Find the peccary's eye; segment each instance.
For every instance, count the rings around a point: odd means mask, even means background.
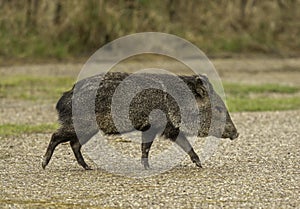
[[[215,108],[218,112],[222,112],[222,107],[218,106],[215,107]]]

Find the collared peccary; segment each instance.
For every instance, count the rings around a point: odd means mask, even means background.
[[[142,153],[141,160],[142,164],[146,169],[149,168],[148,157],[149,152],[154,139],[158,133],[174,142],[178,145],[189,155],[191,159],[197,166],[201,167],[201,163],[198,156],[187,139],[182,126],[182,118],[181,111],[182,109],[175,98],[168,91],[167,87],[172,86],[172,91],[178,92],[180,96],[180,85],[169,74],[140,74],[140,80],[127,80],[132,74],[117,72],[108,72],[110,73],[96,75],[82,80],[76,83],[70,91],[64,93],[58,102],[56,108],[58,112],[61,127],[53,134],[42,163],[42,167],[45,168],[50,160],[54,150],[58,144],[69,141],[72,149],[79,164],[86,169],[91,169],[85,162],[80,151],[82,145],[96,134],[100,130],[107,134],[117,134],[134,130],[142,131],[141,148]],[[193,96],[197,108],[197,112],[188,116],[191,120],[194,117],[199,120],[196,124],[197,136],[202,137],[210,135],[220,138],[226,138],[235,139],[239,135],[224,103],[216,92],[206,76],[198,75],[192,76],[178,76],[189,90]],[[136,89],[143,89],[137,93],[123,92],[124,98],[132,98],[128,107],[121,102],[117,104],[116,110],[121,112],[122,108],[128,108],[128,118],[132,124],[117,128],[112,115],[112,106],[114,95],[120,85],[126,83]],[[165,115],[165,123],[156,122],[151,121],[150,117],[152,110],[161,110]],[[153,88],[147,84],[155,82],[163,88]],[[182,105],[186,108],[193,103],[189,101],[183,101]],[[166,85],[161,81],[168,81],[170,85]],[[185,124],[185,130],[190,128]],[[73,122],[77,120],[77,125]],[[78,109],[73,107],[77,105]]]

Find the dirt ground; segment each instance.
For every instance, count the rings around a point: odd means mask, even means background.
[[[260,83],[275,83],[295,85],[299,85],[300,62],[299,58],[278,59],[272,58],[241,58],[239,59],[213,59],[211,61],[223,82],[229,81],[227,82],[248,83],[253,84]],[[23,65],[0,67],[0,76],[24,74],[24,75],[45,76],[49,75],[54,76],[72,76],[76,79],[84,64],[75,64],[69,63],[65,64]],[[157,63],[149,62],[149,65],[158,66],[162,68],[170,69],[179,74],[182,69],[182,65],[180,65],[176,62]],[[121,65],[122,70],[127,70],[131,68],[141,69],[148,65],[144,63],[139,65],[140,64],[135,63],[131,65],[126,64],[126,68]]]
[[[233,113],[232,117],[241,136],[233,141],[227,140],[221,140],[218,148],[214,155],[205,162],[202,169],[195,167],[187,157],[179,164],[167,172],[145,178],[133,178],[112,174],[98,167],[83,153],[88,162],[94,169],[90,171],[85,171],[78,165],[68,144],[58,146],[51,161],[44,171],[41,166],[41,161],[50,139],[51,133],[45,134],[23,134],[19,136],[2,137],[0,149],[0,208],[153,208],[299,208],[300,201],[300,110],[293,111],[271,112]],[[250,83],[272,83],[280,82],[291,85],[299,85],[300,75],[300,59],[294,59],[278,60],[274,59],[240,60],[225,59],[213,61],[223,81]],[[52,123],[56,120],[55,104],[42,104],[22,101],[18,102],[0,99],[0,124],[11,123],[16,124],[31,123],[29,124]],[[39,75],[71,75],[76,77],[82,65],[76,64],[48,64],[46,65],[34,65],[7,67],[0,67],[0,75],[28,74]],[[136,144],[126,141],[118,141],[117,144],[129,150],[136,149]],[[201,144],[199,139],[195,144],[195,150],[199,153]],[[155,145],[153,150],[160,147]]]

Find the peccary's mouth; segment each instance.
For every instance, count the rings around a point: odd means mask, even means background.
[[[230,136],[230,139],[233,140],[237,138],[238,138],[239,134],[237,131],[234,135]]]

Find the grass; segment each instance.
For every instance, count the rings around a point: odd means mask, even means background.
[[[72,86],[74,82],[75,82],[73,78],[69,77],[54,77],[52,76],[44,77],[17,75],[19,76],[8,76],[1,79],[0,88],[0,98],[18,99],[27,100],[37,101],[46,100],[53,100],[58,99],[63,92],[69,90]]]
[[[53,124],[41,124],[37,125],[21,124],[4,124],[0,125],[0,137],[3,136],[16,136],[22,134],[42,133],[48,133],[52,132],[57,129],[59,125],[55,123]]]
[[[231,112],[254,111],[279,111],[288,110],[299,109],[300,107],[300,97],[292,97],[290,98],[256,98],[252,99],[246,98],[231,98],[227,99],[227,103],[228,107]]]
[[[227,104],[231,112],[252,111],[268,111],[285,110],[300,109],[300,97],[295,94],[300,92],[300,86],[293,86],[273,84],[250,85],[244,84],[229,83],[225,83],[224,86],[227,98]],[[276,95],[276,98],[272,97],[269,95]]]

